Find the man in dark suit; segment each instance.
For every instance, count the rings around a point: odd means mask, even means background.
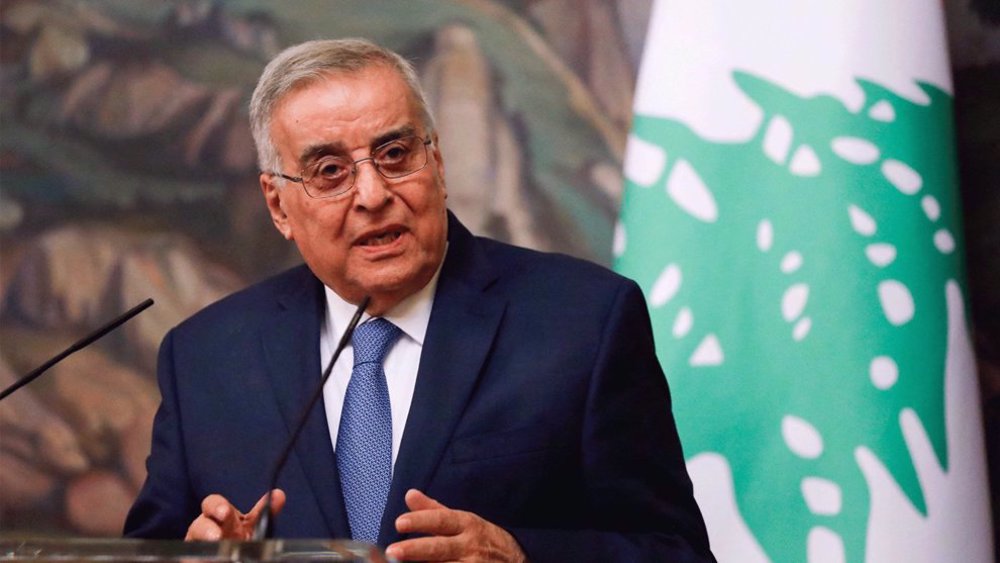
[[[354,342],[334,367],[320,407],[314,410],[277,484],[275,532],[280,537],[356,537],[387,546],[387,555],[400,560],[461,561],[712,561],[702,518],[695,503],[672,416],[665,378],[656,359],[646,305],[635,283],[594,265],[564,256],[543,254],[472,236],[447,210],[444,167],[430,115],[412,67],[396,54],[361,40],[308,42],[285,51],[267,66],[251,101],[251,121],[262,170],[260,181],[275,227],[298,247],[306,264],[219,301],[170,331],[161,347],[158,378],[163,401],[156,417],[147,480],[126,522],[126,534],[139,537],[246,538],[261,514],[270,465],[289,435],[356,305],[371,297]],[[388,327],[374,373],[378,402],[355,406],[367,342],[356,338],[366,325]],[[352,466],[369,449],[382,452]]]

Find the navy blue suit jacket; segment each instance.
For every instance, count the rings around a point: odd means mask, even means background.
[[[400,538],[393,521],[406,510],[404,492],[416,487],[449,507],[471,511],[512,532],[532,561],[711,561],[705,527],[693,497],[672,415],[666,381],[656,358],[645,301],[635,283],[598,266],[565,256],[539,253],[472,236],[453,216],[449,218],[449,250],[441,273],[421,357],[415,390],[377,543],[384,546]],[[319,331],[324,311],[323,286],[304,265],[214,303],[171,331],[161,345],[158,378],[163,400],[156,416],[147,480],[125,523],[127,536],[179,538],[199,512],[202,497],[219,492],[245,511],[265,492],[271,467],[320,377]],[[336,465],[323,408],[315,408],[278,482],[289,498],[275,525],[276,537],[350,537]]]

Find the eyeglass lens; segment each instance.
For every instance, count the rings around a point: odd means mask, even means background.
[[[379,174],[388,179],[398,178],[416,172],[426,165],[427,158],[426,143],[418,136],[406,136],[386,143],[376,148],[370,157],[353,161],[339,156],[325,156],[312,165],[302,181],[308,194],[313,197],[332,197],[349,191],[355,183],[358,165],[365,160],[371,160]]]

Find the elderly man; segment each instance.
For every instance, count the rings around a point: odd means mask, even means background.
[[[412,66],[396,54],[362,40],[313,41],[287,49],[266,67],[251,100],[251,120],[261,166],[260,184],[275,227],[297,246],[306,263],[212,305],[168,333],[161,347],[158,378],[163,401],[156,417],[147,480],[127,520],[126,534],[139,537],[247,538],[261,514],[269,469],[298,418],[357,305],[370,296],[367,311],[324,390],[323,408],[315,408],[277,484],[275,530],[280,537],[351,537],[387,546],[387,555],[400,560],[463,561],[712,561],[703,521],[695,504],[670,409],[668,389],[655,355],[646,307],[637,285],[602,268],[564,256],[543,254],[472,236],[447,210],[444,164],[431,117]]]

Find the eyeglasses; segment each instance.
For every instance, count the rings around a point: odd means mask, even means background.
[[[432,142],[430,138],[424,139],[413,134],[392,140],[379,146],[372,151],[371,156],[352,161],[341,156],[324,156],[300,172],[301,176],[297,177],[290,176],[274,171],[270,173],[290,181],[301,183],[307,195],[314,198],[329,198],[344,195],[354,187],[358,173],[358,165],[365,161],[371,161],[378,174],[387,179],[397,179],[414,173],[425,167],[428,159],[427,148]]]

